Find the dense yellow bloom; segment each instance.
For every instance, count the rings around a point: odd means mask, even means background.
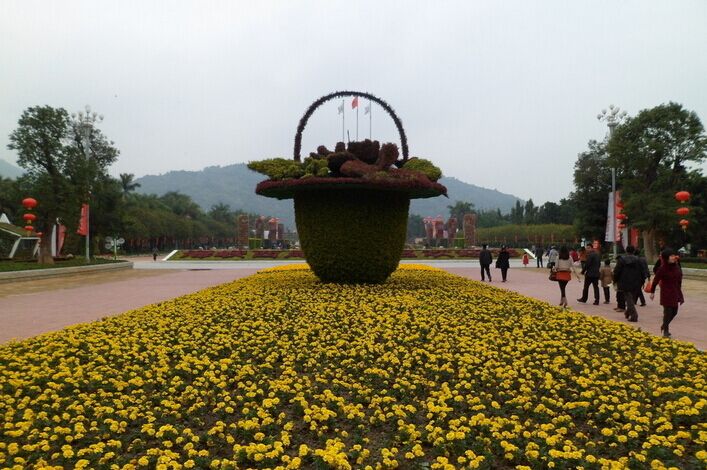
[[[706,462],[707,362],[704,353],[687,344],[657,338],[620,324],[559,309],[544,303],[427,267],[404,265],[382,285],[337,285],[320,283],[304,265],[291,265],[101,321],[0,346],[0,468],[281,468],[520,468],[702,468]]]

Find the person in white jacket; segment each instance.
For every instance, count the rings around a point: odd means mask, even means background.
[[[558,260],[558,256],[559,254],[555,246],[552,246],[548,254],[548,258],[547,267],[551,269],[554,267]]]
[[[560,306],[567,307],[568,305],[566,294],[566,287],[571,279],[573,273],[580,283],[580,277],[576,271],[572,260],[569,255],[569,251],[566,246],[562,246],[558,254],[556,263],[553,269],[556,271],[555,276],[560,288],[561,298]]]

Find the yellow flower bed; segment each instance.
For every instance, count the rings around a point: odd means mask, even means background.
[[[0,347],[0,413],[4,419],[0,440],[0,468],[282,468],[435,468],[704,468],[707,458],[705,355],[687,344],[654,337],[620,324],[561,310],[538,301],[435,270],[405,266],[383,284],[370,286],[323,285],[302,266],[268,271],[238,281],[92,323]]]

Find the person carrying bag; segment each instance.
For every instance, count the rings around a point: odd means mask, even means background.
[[[566,246],[562,246],[559,251],[558,258],[555,265],[551,270],[550,279],[558,282],[560,288],[561,298],[560,306],[567,307],[568,305],[566,294],[566,287],[574,274],[579,283],[580,279],[576,271],[573,263],[569,255],[569,251]]]

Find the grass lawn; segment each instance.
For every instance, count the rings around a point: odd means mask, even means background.
[[[0,261],[0,272],[21,271],[54,268],[58,268],[78,266],[86,266],[85,258],[81,257],[77,257],[69,260],[57,261],[51,265],[40,264],[36,262],[24,261],[7,261],[9,260]],[[90,265],[97,265],[121,262],[120,260],[117,261],[98,258],[93,258],[89,264]]]
[[[250,277],[96,322],[0,346],[0,409],[5,423],[0,441],[0,467],[23,468],[274,468],[532,469],[537,468],[704,468],[706,462],[707,356],[692,345],[649,335],[623,324],[568,311],[508,291],[423,266],[406,266],[381,285],[337,285],[320,283],[306,267],[298,265],[266,270]]]
[[[702,263],[686,262],[682,262],[681,264],[684,268],[701,269],[707,269],[707,263]]]

